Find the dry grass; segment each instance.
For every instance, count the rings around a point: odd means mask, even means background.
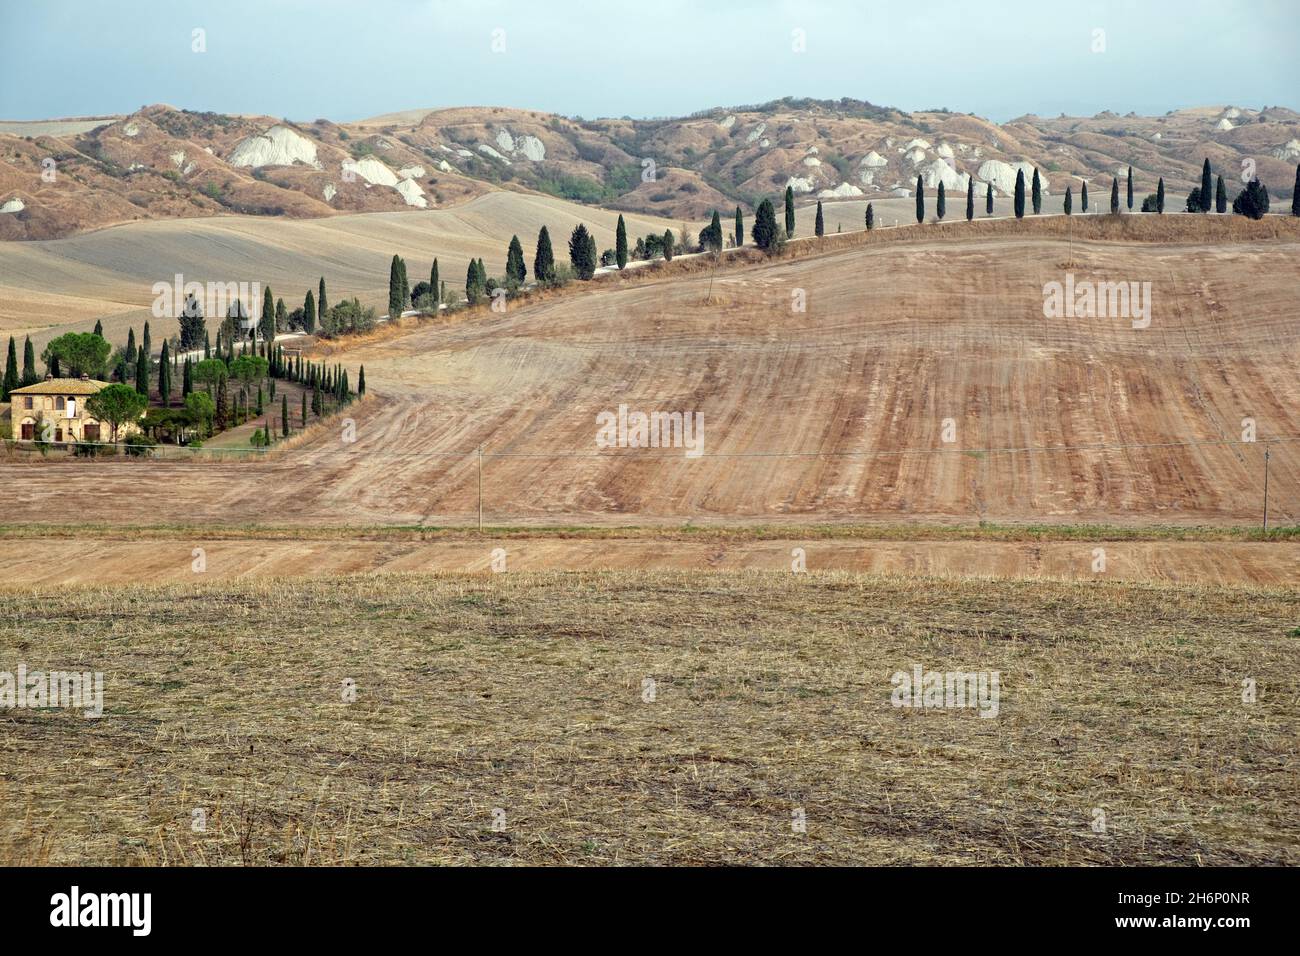
[[[0,630],[0,667],[84,667],[106,672],[105,717],[96,723],[67,712],[15,710],[0,717],[0,860],[7,863],[682,863],[1296,864],[1300,861],[1297,745],[1300,717],[1294,666],[1300,595],[1293,591],[896,579],[838,575],[594,573],[495,576],[365,576],[287,583],[31,592],[14,597]],[[913,711],[890,706],[890,673],[913,666],[1001,671],[1001,715],[988,721],[969,711]],[[1258,681],[1258,702],[1241,703],[1242,678]],[[357,702],[343,703],[339,687],[347,677],[357,681]],[[207,810],[207,832],[191,832],[193,809]],[[791,813],[806,811],[808,833],[792,833]],[[1093,808],[1105,809],[1107,833],[1092,832]],[[643,679],[656,681],[657,700],[642,701]],[[505,810],[505,831],[492,830],[493,808]]]

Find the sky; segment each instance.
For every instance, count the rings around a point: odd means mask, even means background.
[[[347,121],[404,109],[488,105],[535,109],[588,118],[678,116],[713,107],[752,104],[787,96],[860,99],[906,110],[947,108],[1004,121],[1027,113],[1089,115],[1105,110],[1154,114],[1201,105],[1300,107],[1300,21],[1293,0],[1111,0],[1107,2],[895,0],[748,0],[628,0],[598,3],[507,0],[0,0],[0,120],[127,113],[153,102],[196,110]]]

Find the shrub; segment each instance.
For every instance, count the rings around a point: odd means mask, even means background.
[[[147,455],[150,449],[157,446],[158,442],[144,433],[133,433],[126,438],[123,443],[125,454],[134,457],[141,457]]]

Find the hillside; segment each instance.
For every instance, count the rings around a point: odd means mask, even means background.
[[[496,188],[536,190],[572,200],[677,219],[699,219],[715,209],[746,208],[791,186],[804,199],[908,196],[919,175],[931,190],[941,181],[951,193],[992,184],[999,196],[1011,192],[1018,164],[1039,168],[1049,194],[1063,192],[1064,182],[1081,178],[1104,190],[1113,175],[1133,165],[1140,194],[1152,191],[1159,176],[1178,199],[1197,182],[1206,155],[1235,191],[1245,161],[1251,161],[1275,198],[1289,197],[1300,152],[1300,114],[1286,108],[1198,108],[1152,117],[1104,113],[1088,118],[1024,116],[1002,125],[968,114],[939,111],[908,113],[855,100],[821,101],[789,98],[761,105],[713,110],[683,118],[647,120],[569,118],[543,112],[491,107],[404,111],[351,123],[313,122],[195,112],[157,105],[117,119],[0,125],[0,239],[50,239],[114,223],[238,213],[308,219],[342,213],[444,208]],[[54,182],[42,180],[43,161],[54,160]]]
[[[370,400],[356,409],[357,442],[341,446],[331,430],[269,462],[228,464],[76,462],[22,470],[24,497],[8,511],[12,523],[49,523],[68,499],[105,521],[126,524],[222,522],[240,502],[257,500],[257,520],[282,525],[434,525],[473,522],[479,484],[475,450],[484,445],[484,505],[490,523],[546,525],[844,521],[1255,524],[1261,508],[1264,445],[1240,445],[1243,418],[1254,418],[1260,439],[1290,439],[1273,447],[1269,489],[1274,523],[1300,520],[1300,331],[1292,313],[1300,237],[1290,224],[1185,216],[1080,219],[1067,241],[1061,219],[929,226],[828,240],[828,252],[713,271],[701,261],[676,261],[671,271],[612,277],[497,314],[482,309],[337,353],[330,360],[365,366]],[[1054,319],[1044,317],[1044,287],[1069,273],[1082,279],[1118,278],[1151,283],[1150,327],[1136,330],[1128,318]],[[633,410],[701,413],[705,427],[700,458],[676,449],[597,448],[597,416],[623,404]],[[791,310],[792,290],[803,290],[807,311]],[[1249,239],[1285,225],[1287,238]],[[1141,236],[1158,225],[1168,239]]]

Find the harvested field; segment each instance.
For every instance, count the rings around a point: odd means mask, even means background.
[[[133,540],[97,537],[93,532],[58,538],[27,536],[0,539],[0,589],[9,591],[39,586],[90,587],[98,584],[195,583],[195,548],[202,549],[204,580],[241,581],[383,572],[490,572],[495,557],[510,571],[683,569],[708,572],[752,569],[789,572],[798,560],[810,571],[841,571],[983,578],[1114,581],[1286,586],[1300,582],[1300,542],[1048,540],[1044,542],[838,539],[686,540],[626,537],[464,535],[458,540],[418,541],[404,535],[307,539],[228,537],[218,531],[152,537],[146,532]]]
[[[69,710],[10,710],[0,716],[0,860],[25,863],[952,864],[1298,864],[1300,696],[1293,663],[1300,601],[1295,591],[1037,582],[963,582],[821,574],[642,572],[469,576],[355,575],[314,581],[26,591],[0,623],[0,668],[90,669],[105,673],[104,717],[90,721]],[[999,672],[998,716],[984,720],[975,710],[892,707],[891,674],[914,668]],[[1244,679],[1255,680],[1254,702],[1243,701]],[[802,810],[806,833],[791,826]]]
[[[827,253],[710,273],[697,265],[672,279],[649,276],[549,298],[502,315],[482,311],[382,338],[332,356],[352,367],[364,362],[372,400],[356,411],[357,442],[345,445],[326,432],[272,462],[215,464],[116,461],[2,464],[0,473],[15,489],[8,522],[66,524],[74,511],[113,524],[244,522],[281,525],[466,524],[478,510],[478,446],[485,446],[483,508],[489,525],[901,521],[1257,525],[1262,513],[1264,444],[1242,444],[1243,420],[1252,419],[1260,441],[1272,440],[1269,485],[1272,523],[1300,521],[1300,330],[1293,314],[1300,242],[1290,239],[1199,244],[1186,234],[1200,226],[1139,223],[1114,229],[1173,230],[1180,241],[1008,238],[1005,224],[986,223],[984,235],[836,245]],[[1151,324],[1135,330],[1129,317],[1051,319],[1043,317],[1044,286],[1068,273],[1082,279],[1151,282]],[[680,449],[596,448],[596,415],[624,404],[633,410],[699,412],[705,424],[703,455],[691,459]],[[790,310],[797,289],[806,297],[806,312]],[[1245,225],[1213,223],[1207,229],[1247,229]]]

